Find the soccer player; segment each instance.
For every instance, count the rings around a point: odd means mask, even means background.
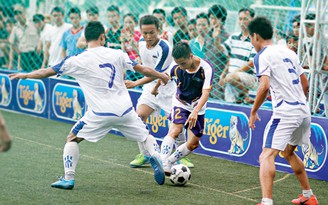
[[[172,48],[166,40],[159,38],[160,21],[154,16],[150,15],[145,15],[140,20],[140,29],[143,37],[140,39],[139,46],[139,52],[142,63],[160,72],[165,72],[173,60],[172,57]],[[162,108],[167,116],[168,116],[171,110],[172,98],[176,89],[175,82],[171,81],[164,87],[160,87],[160,94],[156,97],[151,94],[151,92],[156,83],[153,78],[146,77],[135,81],[126,81],[127,88],[131,88],[145,84],[143,87],[143,91],[138,101],[137,112],[145,123],[149,116],[156,111],[159,112]],[[139,167],[149,162],[149,155],[140,143],[138,143],[139,149],[141,153],[137,155],[135,159],[129,163],[132,168]],[[194,166],[189,159],[183,159],[181,162],[189,167],[193,167]],[[183,144],[185,141],[185,134],[182,132],[179,139]]]
[[[124,84],[124,73],[126,68],[135,70],[147,76],[161,79],[166,84],[169,78],[164,74],[157,72],[150,68],[137,64],[129,59],[126,53],[121,51],[103,47],[105,40],[105,29],[99,21],[89,22],[85,29],[85,37],[88,43],[88,47],[86,51],[76,56],[68,57],[59,64],[55,66],[45,69],[41,69],[31,73],[20,73],[10,74],[10,79],[14,79],[19,78],[23,79],[28,78],[43,78],[59,74],[66,74],[74,77],[81,87],[85,96],[89,109],[85,114],[73,127],[67,138],[63,156],[65,176],[55,183],[51,184],[52,187],[64,189],[72,189],[74,186],[74,176],[79,157],[78,143],[84,140],[95,142],[105,137],[108,132],[114,127],[120,130],[127,139],[138,141],[151,155],[150,162],[154,170],[154,176],[157,183],[161,185],[165,180],[164,172],[161,164],[158,144],[153,136],[150,135],[145,125],[133,109],[131,100],[127,89]]]
[[[213,76],[213,69],[211,65],[204,60],[192,54],[188,43],[182,42],[178,42],[174,47],[172,54],[175,61],[166,72],[169,76],[173,78],[177,85],[176,93],[172,103],[172,109],[170,117],[172,121],[168,134],[164,139],[161,146],[161,156],[165,173],[170,176],[171,166],[176,162],[190,153],[199,146],[200,137],[203,135],[204,125],[204,118],[206,106],[212,86]],[[177,138],[185,126],[188,132],[188,141],[178,147],[173,154],[171,154],[173,146]],[[157,88],[159,85],[158,83],[151,93],[156,94],[161,92],[160,89],[157,93]]]
[[[251,21],[248,27],[250,32],[251,41],[258,54],[255,56],[254,61],[256,72],[260,82],[255,101],[250,114],[249,125],[251,129],[255,128],[255,121],[260,119],[257,113],[258,110],[266,98],[269,91],[272,95],[273,114],[268,126],[264,133],[263,140],[263,147],[262,152],[259,158],[260,166],[260,170],[259,175],[262,192],[262,202],[257,205],[273,205],[272,197],[273,183],[275,172],[275,159],[279,152],[281,152],[290,165],[301,185],[303,192],[298,199],[293,199],[292,203],[296,204],[311,205],[317,205],[318,202],[310,187],[308,177],[301,159],[296,155],[294,151],[298,145],[304,144],[308,144],[309,140],[311,119],[310,112],[306,97],[308,90],[308,82],[302,68],[299,64],[298,56],[292,51],[286,47],[272,44],[273,29],[270,21],[264,17],[258,17]]]
[[[0,152],[5,152],[9,150],[11,146],[12,141],[11,137],[8,132],[5,124],[5,121],[2,115],[0,113]]]

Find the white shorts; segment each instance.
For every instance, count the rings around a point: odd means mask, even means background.
[[[144,142],[149,134],[149,132],[141,119],[137,114],[133,108],[131,111],[122,116],[107,116],[109,115],[104,116],[96,115],[92,110],[88,110],[85,114],[73,127],[71,131],[78,137],[86,140],[92,142],[96,142],[105,137],[112,128],[116,128],[128,139],[140,142]]]
[[[283,151],[288,144],[295,146],[297,145],[308,144],[310,135],[311,127],[310,129],[311,121],[311,117],[306,117],[308,118],[292,119],[285,118],[281,119],[271,119],[268,124],[264,132],[263,141],[263,148],[271,148]]]
[[[172,106],[172,97],[174,96],[164,96],[160,95],[160,94],[155,97],[155,96],[148,92],[143,92],[138,101],[137,107],[143,104],[148,106],[150,107],[159,114],[162,108],[163,109],[167,117],[170,114]]]
[[[257,89],[258,86],[258,82],[256,77],[255,76],[245,72],[237,72],[238,75],[241,82],[243,83],[244,87],[249,88],[247,89],[252,90]]]

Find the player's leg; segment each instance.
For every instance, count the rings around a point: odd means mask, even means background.
[[[7,129],[5,122],[5,121],[2,115],[0,113],[0,152],[5,152],[9,150],[11,146],[12,141],[11,137],[8,132]]]
[[[123,117],[122,118],[123,121],[117,127],[127,139],[128,139],[140,142],[144,148],[150,156],[150,161],[151,165],[154,170],[154,177],[157,183],[160,185],[164,184],[165,180],[165,176],[163,168],[161,159],[160,158],[160,150],[156,140],[153,136],[149,134],[149,132],[146,127],[146,126],[138,116],[136,112],[133,111],[128,114],[127,114]]]
[[[186,136],[185,131],[186,133],[185,127],[182,132],[181,132],[176,140],[176,147],[178,147],[185,143],[187,140],[186,141]],[[193,168],[194,166],[194,165],[188,157],[182,157],[184,158],[181,158],[181,160],[177,161],[178,164],[182,164],[190,168]]]
[[[78,143],[84,140],[92,142],[96,142],[101,139],[105,137],[110,130],[112,125],[114,124],[117,117],[99,116],[95,114],[90,110],[85,113],[85,114],[73,127],[67,138],[63,153],[64,171],[65,175],[55,183],[51,184],[51,187],[65,189],[71,189],[74,187],[75,179],[74,181],[76,167],[78,163],[79,157],[79,152]]]
[[[275,161],[275,158],[279,152],[279,150],[268,148],[263,148],[262,152],[259,158],[260,166],[259,177],[261,186],[262,194],[262,203],[266,205],[271,205],[273,204],[272,197],[273,181],[275,176],[276,169],[274,161]]]
[[[172,152],[172,150],[176,140],[183,129],[183,124],[171,123],[170,126],[168,134],[165,136],[161,146],[161,158],[163,162],[164,171],[168,174],[170,173],[171,165],[168,160],[168,159]]]
[[[292,203],[297,204],[306,204],[310,205],[314,204],[314,205],[318,204],[316,197],[311,190],[307,174],[304,165],[302,161],[296,154],[294,151],[296,148],[298,143],[299,145],[304,144],[308,144],[308,142],[310,134],[310,118],[306,118],[302,120],[302,124],[296,129],[292,135],[292,138],[290,142],[282,153],[284,157],[288,162],[293,170],[295,175],[297,178],[302,188],[302,193],[299,197],[299,198],[292,200]]]
[[[149,155],[147,155],[147,152],[144,147],[140,142],[138,142],[138,146],[140,153],[137,155],[136,156],[134,160],[130,162],[130,167],[135,168],[137,168],[142,166],[145,164],[149,163],[149,159],[150,159]],[[146,104],[138,104],[137,109],[137,114],[139,115],[143,122],[146,122],[148,117],[155,110]],[[142,102],[144,101],[139,101]]]
[[[51,184],[51,187],[65,189],[73,189],[74,187],[74,183],[75,183],[74,179],[76,167],[78,163],[79,157],[79,152],[78,143],[82,141],[84,139],[76,137],[71,131],[67,137],[66,145],[65,143],[63,154],[64,172],[64,177],[60,178],[58,181]]]

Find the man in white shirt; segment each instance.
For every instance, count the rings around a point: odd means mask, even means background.
[[[159,35],[160,22],[154,15],[145,15],[140,20],[140,29],[143,37],[139,40],[139,54],[143,65],[148,66],[159,72],[165,72],[173,61],[172,54],[172,49],[168,42],[168,41],[159,38],[158,33]],[[176,88],[175,82],[171,81],[164,87],[160,87],[160,95],[155,96],[150,93],[157,82],[154,79],[147,77],[134,81],[125,81],[128,88],[144,85],[142,94],[138,101],[137,112],[144,122],[146,122],[148,117],[156,111],[159,112],[162,108],[168,117],[171,110],[172,101]],[[137,155],[135,159],[130,164],[131,168],[139,167],[148,162],[148,155],[144,148],[138,142],[139,149],[141,153]],[[189,160],[185,158],[181,162],[189,167],[193,167],[194,166]],[[184,143],[186,138],[183,132],[179,137],[180,143]]]
[[[120,50],[116,50],[104,47],[105,39],[105,30],[101,23],[96,21],[88,24],[85,29],[85,36],[88,43],[88,49],[80,54],[72,57],[67,57],[60,63],[52,67],[45,69],[41,69],[31,73],[16,73],[10,75],[10,79],[43,78],[59,74],[69,75],[75,78],[79,84],[85,96],[89,109],[85,114],[73,127],[67,138],[67,142],[64,148],[63,158],[65,169],[65,176],[50,186],[55,188],[70,189],[74,187],[75,179],[74,181],[75,170],[79,156],[78,143],[85,140],[92,142],[96,142],[105,137],[108,132],[114,127],[120,130],[126,138],[140,142],[142,145],[151,155],[150,162],[154,170],[154,175],[156,182],[160,185],[164,184],[165,177],[160,158],[159,149],[158,145],[154,137],[150,135],[145,125],[134,110],[127,88],[124,85],[124,77],[125,69],[133,69],[147,76],[161,79],[166,84],[169,78],[164,74],[157,72],[152,69],[138,64],[128,58],[127,54]]]
[[[260,119],[257,112],[261,105],[267,97],[269,89],[272,97],[273,115],[263,135],[263,147],[262,152],[259,158],[260,166],[260,180],[262,192],[262,202],[258,205],[273,205],[272,195],[275,172],[275,158],[281,152],[284,157],[289,163],[301,185],[303,192],[297,199],[292,200],[292,204],[317,205],[318,202],[310,187],[309,180],[302,161],[294,151],[297,147],[297,145],[308,144],[310,135],[311,117],[306,95],[308,91],[308,82],[302,68],[299,64],[298,56],[292,51],[285,46],[277,45],[272,45],[273,29],[270,20],[264,17],[256,17],[248,26],[249,31],[252,44],[257,52],[257,55],[253,58],[257,76],[260,82],[253,108],[252,108],[249,120],[249,125],[251,129],[255,128],[255,121]]]
[[[52,27],[51,31],[47,37],[46,38],[46,43],[45,54],[43,62],[42,67],[46,67],[46,65],[51,66],[58,65],[56,64],[60,63],[63,59],[61,55],[62,49],[60,45],[64,32],[71,28],[72,26],[73,25],[64,22],[64,10],[60,7],[54,7],[51,12],[55,25]]]

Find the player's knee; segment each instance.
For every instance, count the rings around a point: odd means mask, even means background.
[[[182,129],[176,128],[172,128],[169,133],[169,135],[175,139],[177,139],[180,134],[182,131]]]

